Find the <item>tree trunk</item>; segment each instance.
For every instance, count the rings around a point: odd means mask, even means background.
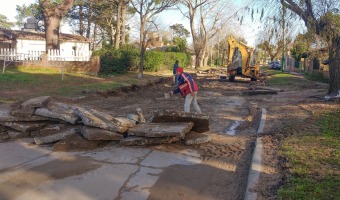
[[[81,5],[79,5],[79,33],[82,37],[84,33],[84,19],[83,6]]]
[[[47,17],[49,18],[45,19],[45,26],[48,27],[45,32],[46,42],[46,52],[50,49],[59,49],[60,45],[59,44],[59,36],[60,22],[59,18],[55,17]]]
[[[73,5],[74,1],[75,0],[64,0],[62,1],[58,4],[54,4],[54,2],[50,1],[43,0],[39,0],[39,4],[41,8],[43,13],[46,31],[45,30],[46,44],[46,51],[48,51],[48,49],[59,49],[59,34],[60,24],[62,19]]]
[[[340,35],[336,35],[332,40],[331,49],[330,47],[329,56],[329,61],[330,59],[329,68],[329,76],[330,74],[329,87],[328,94],[332,96],[340,95]]]
[[[108,25],[110,26],[110,45],[113,46],[114,45],[114,41],[115,37],[114,39],[115,33],[114,35],[115,30],[113,24]]]
[[[118,1],[117,10],[116,25],[115,42],[115,49],[119,49],[121,34],[121,10],[123,2],[124,1],[120,0]]]
[[[87,25],[86,34],[86,38],[90,38],[91,31],[92,19],[92,6],[91,4],[87,5],[89,6],[88,8],[88,12],[87,23],[88,21]]]
[[[94,24],[93,33],[92,48],[91,49],[92,51],[95,50],[95,49],[97,45],[96,41],[97,35],[97,24],[96,23]]]
[[[120,47],[122,47],[125,43],[126,37],[125,39],[126,35],[126,25],[127,9],[128,1],[124,0],[123,0],[121,15],[121,32]]]
[[[144,65],[144,60],[146,48],[146,38],[145,27],[145,23],[146,23],[143,17],[141,16],[140,15],[141,20],[140,35],[140,49],[141,47],[140,54],[140,60],[139,73],[138,78],[141,79],[142,79],[143,75]]]

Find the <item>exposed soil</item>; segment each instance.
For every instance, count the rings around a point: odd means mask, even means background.
[[[339,104],[335,102],[327,102],[320,99],[310,97],[316,95],[323,96],[326,92],[328,85],[314,82],[310,82],[302,87],[279,87],[285,91],[276,94],[247,96],[242,94],[243,90],[248,90],[249,82],[243,79],[233,82],[221,81],[216,74],[194,75],[199,88],[198,99],[202,112],[208,114],[210,118],[210,130],[211,142],[199,145],[186,146],[180,143],[146,147],[167,152],[174,152],[181,153],[189,151],[197,151],[202,161],[201,164],[189,166],[179,165],[174,165],[163,171],[158,180],[150,190],[149,199],[243,199],[247,183],[248,173],[255,141],[258,124],[262,108],[267,109],[267,119],[263,135],[264,151],[263,160],[264,172],[260,177],[260,182],[257,190],[259,199],[277,199],[276,192],[284,180],[281,169],[282,163],[277,153],[280,141],[287,134],[283,128],[288,126],[298,128],[297,124],[302,124],[311,116],[315,109],[339,109]],[[169,99],[164,99],[164,93],[173,89],[173,84],[171,78],[163,78],[158,81],[135,85],[115,90],[103,92],[90,92],[85,98],[71,98],[53,97],[58,100],[67,103],[104,111],[114,116],[125,116],[131,113],[136,113],[136,108],[141,108],[146,118],[151,119],[153,110],[160,109],[183,110],[184,100],[181,96],[173,96]],[[235,135],[228,133],[235,125]],[[234,123],[239,122],[239,127]]]

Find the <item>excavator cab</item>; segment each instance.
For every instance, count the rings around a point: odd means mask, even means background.
[[[236,41],[233,37],[229,37],[228,40],[229,47],[228,60],[228,66],[227,64],[228,71],[229,81],[235,81],[235,76],[249,77],[252,81],[256,81],[259,76],[259,62],[256,62],[256,56],[255,56],[253,48],[252,48],[241,42]]]

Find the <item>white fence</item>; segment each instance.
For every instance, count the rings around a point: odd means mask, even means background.
[[[26,52],[20,52],[15,49],[7,48],[0,48],[0,60],[9,61],[37,61],[41,60],[45,53],[45,51],[36,51],[30,50]],[[47,60],[50,61],[89,61],[91,57],[92,53],[91,51],[86,55],[85,55],[81,52],[72,50],[71,55],[66,55],[63,51],[57,50],[50,50],[48,51]]]

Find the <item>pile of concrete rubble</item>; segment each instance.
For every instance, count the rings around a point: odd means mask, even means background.
[[[157,110],[153,112],[153,117],[147,123],[141,110],[139,107],[134,114],[129,114],[125,117],[114,117],[104,112],[79,106],[66,104],[53,100],[48,96],[44,96],[31,99],[22,103],[10,104],[0,104],[0,141],[28,137],[33,138],[33,143],[39,145],[50,144],[54,144],[54,151],[66,151],[94,149],[108,141],[118,141],[122,145],[140,145],[159,144],[176,142],[180,141],[188,145],[202,143],[210,141],[209,136],[205,133],[209,131],[209,117],[203,114],[179,112],[167,110]]]

